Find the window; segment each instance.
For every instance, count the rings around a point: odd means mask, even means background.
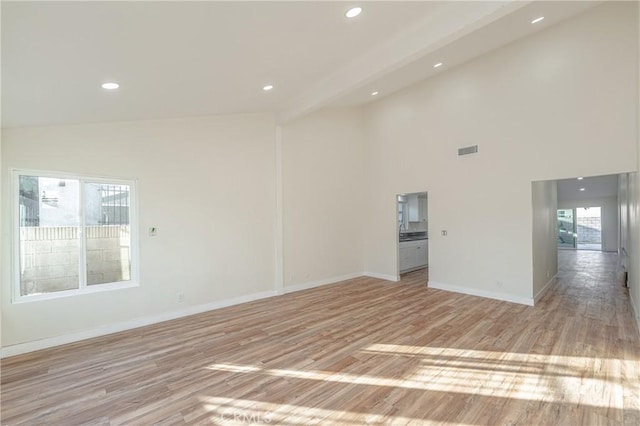
[[[135,202],[135,181],[128,180],[82,177],[55,173],[15,171],[13,176],[15,188],[14,209],[15,214],[14,227],[15,278],[14,301],[36,300],[111,289],[137,286],[137,234]]]

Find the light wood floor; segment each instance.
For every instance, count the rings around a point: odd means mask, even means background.
[[[406,423],[561,425],[578,424],[640,424],[640,337],[631,315],[627,293],[619,279],[615,255],[596,252],[561,252],[559,282],[535,308],[426,288],[424,270],[406,275],[400,284],[366,278],[246,304],[2,361],[1,415],[3,425],[26,424],[70,425],[83,424],[230,424],[263,423],[288,425]]]

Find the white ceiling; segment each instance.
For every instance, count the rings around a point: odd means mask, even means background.
[[[434,74],[433,61],[447,61],[439,73],[489,50],[577,14],[598,2],[533,2],[519,1],[465,2],[360,2],[364,10],[358,18],[348,21],[343,14],[355,2],[12,2],[2,1],[2,126],[10,127],[146,119],[266,111],[274,111],[283,122],[328,105],[357,105],[371,101],[370,90],[379,90],[383,96]],[[109,93],[99,86],[104,81],[119,81],[121,89]],[[533,27],[529,21],[543,13],[547,18]],[[260,88],[269,83],[276,87],[269,93]]]
[[[584,177],[581,181],[576,178],[570,179],[558,180],[558,201],[567,201],[590,200],[597,198],[601,198],[617,196],[618,190],[618,175],[604,175],[606,176]],[[584,191],[580,191],[580,188],[584,188]]]

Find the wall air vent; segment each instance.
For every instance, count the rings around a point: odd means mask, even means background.
[[[474,154],[478,152],[478,145],[474,145],[474,146],[465,147],[461,148],[458,149],[458,156],[468,155],[470,154]]]

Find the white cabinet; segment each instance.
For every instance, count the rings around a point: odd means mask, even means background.
[[[427,245],[428,240],[422,240],[416,248],[415,252],[415,261],[416,267],[422,267],[428,265],[428,243]]]
[[[426,194],[410,194],[408,197],[408,222],[427,222],[427,216],[428,202],[427,198]]]
[[[399,266],[400,272],[403,272],[428,266],[428,240],[422,240],[405,242],[401,242],[399,250]]]
[[[399,256],[399,266],[400,272],[410,269],[412,251],[409,246],[404,245],[407,243],[400,243]]]
[[[419,220],[422,222],[427,222],[428,200],[426,195],[426,193],[424,197],[419,197]]]
[[[408,196],[409,222],[419,222],[420,220],[419,203],[419,199],[417,194],[412,194]]]

